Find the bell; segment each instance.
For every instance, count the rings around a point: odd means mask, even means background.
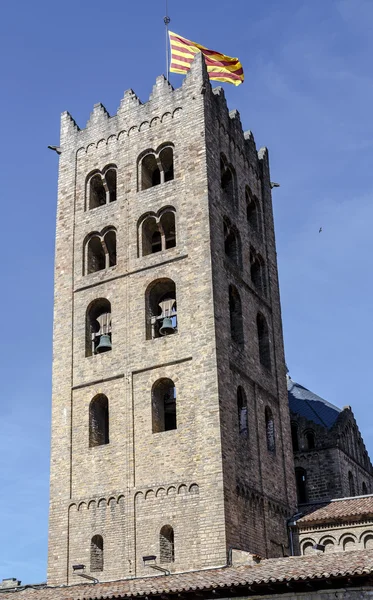
[[[112,349],[112,345],[111,343],[110,336],[106,334],[104,334],[100,336],[100,340],[95,352],[98,354],[103,353]]]
[[[160,327],[159,332],[162,335],[167,335],[171,334],[175,332],[175,329],[172,323],[172,319],[169,317],[165,317],[163,320],[162,326]]]

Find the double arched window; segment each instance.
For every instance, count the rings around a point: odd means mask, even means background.
[[[162,378],[153,385],[152,392],[152,429],[153,433],[157,433],[177,429],[176,396],[176,388],[172,380],[167,378]]]
[[[138,184],[139,190],[145,190],[157,185],[170,181],[174,179],[174,167],[173,144],[162,144],[156,151],[152,150],[149,150],[142,154],[138,162]]]
[[[115,165],[108,165],[101,171],[96,170],[87,177],[86,186],[86,209],[90,210],[112,202],[116,201],[117,197],[117,169]]]
[[[174,207],[167,207],[162,209],[157,214],[153,213],[149,213],[141,217],[139,221],[138,232],[138,256],[144,256],[176,247],[176,234],[175,211]]]
[[[84,245],[84,275],[109,268],[116,265],[117,256],[116,255],[116,230],[112,226],[104,229],[101,233],[96,232],[89,235],[86,239]]]

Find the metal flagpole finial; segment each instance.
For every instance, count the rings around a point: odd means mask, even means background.
[[[169,79],[169,60],[168,39],[168,26],[171,20],[169,16],[168,15],[168,0],[166,0],[165,4],[166,10],[166,14],[164,17],[164,22],[166,30],[166,64],[167,82]]]

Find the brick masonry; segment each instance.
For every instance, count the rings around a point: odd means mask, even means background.
[[[142,105],[132,90],[126,93],[116,116],[110,117],[102,105],[96,105],[85,130],[80,131],[68,113],[62,114],[56,243],[51,478],[48,584],[72,584],[81,581],[72,574],[72,564],[85,563],[89,574],[91,537],[101,535],[104,541],[104,569],[99,578],[104,581],[148,574],[141,557],[159,553],[159,531],[164,524],[173,526],[175,538],[175,561],[167,566],[173,572],[226,564],[228,548],[232,546],[267,556],[281,556],[287,543],[286,518],[295,511],[295,492],[268,159],[266,148],[257,153],[253,135],[243,133],[238,113],[229,113],[221,90],[212,90],[200,54],[180,89],[173,91],[163,77],[158,78],[149,101]],[[178,333],[147,341],[145,327],[145,292],[152,281],[167,277],[176,282]],[[138,221],[147,211],[157,212],[166,205],[176,209],[177,247],[144,257],[138,257]],[[98,297],[111,301],[113,351],[85,357],[86,309]],[[167,141],[174,145],[174,180],[139,192],[137,159],[146,149],[155,149]],[[117,266],[83,276],[83,243],[89,233],[111,226],[117,228]],[[151,388],[162,377],[172,379],[177,389],[177,429],[152,434]],[[117,201],[87,211],[86,175],[111,163],[118,167]],[[98,394],[105,394],[109,400],[110,444],[92,447],[88,443],[89,402]],[[232,343],[229,321],[228,285],[232,283],[240,293],[243,310],[244,349]],[[236,268],[224,254],[223,217],[227,215],[241,233],[243,269]],[[237,173],[237,203],[234,210],[225,204],[220,183],[220,153],[224,153]],[[266,297],[255,290],[250,278],[250,243],[264,257],[268,283]],[[248,184],[262,205],[263,230],[259,236],[246,223],[245,188]],[[260,310],[269,325],[271,372],[259,362],[256,318]],[[243,386],[248,400],[248,437],[244,439],[238,434],[236,386]],[[264,416],[266,406],[270,407],[274,416],[276,452],[268,452]]]

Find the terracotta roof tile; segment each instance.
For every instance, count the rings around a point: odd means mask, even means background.
[[[335,500],[321,504],[308,505],[301,508],[302,512],[307,514],[297,520],[297,524],[301,529],[303,525],[345,520],[351,521],[356,519],[360,520],[364,518],[373,518],[373,495],[353,498],[347,498]]]
[[[162,575],[136,579],[94,584],[87,583],[68,587],[48,587],[35,589],[29,588],[19,590],[16,594],[12,592],[0,592],[0,600],[27,600],[107,600],[115,598],[125,598],[157,595],[170,593],[191,592],[195,590],[206,591],[218,588],[259,585],[267,583],[276,584],[283,582],[309,581],[323,580],[327,578],[356,577],[366,574],[373,574],[373,550],[359,550],[327,555],[319,554],[296,557],[264,560],[259,564],[252,566],[226,567],[186,573],[174,574],[168,576]]]

